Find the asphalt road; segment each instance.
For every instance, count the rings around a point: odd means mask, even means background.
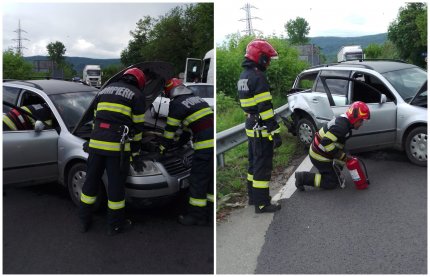
[[[362,191],[356,190],[349,176],[349,187],[332,191],[312,190],[304,192],[295,191],[290,198],[282,200],[283,209],[275,215],[265,235],[265,241],[258,258],[255,273],[263,274],[427,274],[427,168],[415,166],[408,162],[404,154],[394,151],[390,152],[384,151],[359,155],[366,163],[371,182],[369,189]]]
[[[183,199],[161,208],[153,210],[128,209],[127,214],[134,222],[134,228],[129,232],[111,237],[105,235],[105,211],[95,214],[94,228],[83,235],[78,230],[77,209],[69,198],[67,191],[55,183],[43,186],[3,189],[3,274],[212,274],[214,270],[214,234],[212,226],[186,227],[176,223],[176,217],[184,208]]]

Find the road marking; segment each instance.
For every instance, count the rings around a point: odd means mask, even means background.
[[[296,191],[295,182],[295,174],[293,174],[297,171],[310,171],[313,165],[312,164],[310,160],[308,155],[298,167],[294,173],[290,176],[286,183],[272,199],[273,202],[276,202],[282,199],[286,199],[290,197]]]

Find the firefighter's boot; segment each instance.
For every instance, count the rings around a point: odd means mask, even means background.
[[[296,172],[295,175],[295,184],[296,188],[300,191],[305,191],[304,185],[303,182],[304,172]]]
[[[184,215],[180,215],[178,218],[178,222],[183,225],[188,226],[196,225],[200,226],[207,225],[208,221],[207,220],[207,212],[206,207],[202,207],[190,206],[188,208],[188,213]]]
[[[92,206],[82,202],[80,202],[79,211],[78,211],[80,222],[79,230],[81,233],[85,233],[91,228],[92,222],[92,211],[93,207]]]
[[[180,215],[178,218],[178,222],[183,225],[188,226],[196,225],[201,226],[207,225],[208,223],[208,221],[202,218],[197,217],[190,214],[185,214],[187,215]]]
[[[281,209],[281,206],[279,205],[270,204],[268,205],[255,205],[255,213],[273,213]]]

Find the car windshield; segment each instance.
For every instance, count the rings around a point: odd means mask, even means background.
[[[387,72],[382,74],[393,86],[400,95],[405,101],[409,101],[415,96],[422,86],[427,79],[427,73],[423,70],[419,68],[406,68],[408,69],[403,69],[395,71]]]
[[[82,116],[88,108],[91,102],[96,95],[98,91],[84,91],[82,92],[78,92],[59,94],[51,95],[50,97],[59,112],[61,117],[66,125],[69,131],[75,127]]]
[[[100,76],[100,70],[88,70],[87,72],[88,76]]]
[[[196,95],[202,98],[214,98],[214,87],[211,85],[189,85],[191,86],[186,86],[193,91],[194,95]]]

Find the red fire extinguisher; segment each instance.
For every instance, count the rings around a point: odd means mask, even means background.
[[[356,157],[351,157],[346,163],[346,165],[353,180],[355,184],[357,190],[362,190],[367,188],[370,182],[369,181],[367,174],[367,170],[364,163]],[[363,165],[363,168],[360,166]]]

